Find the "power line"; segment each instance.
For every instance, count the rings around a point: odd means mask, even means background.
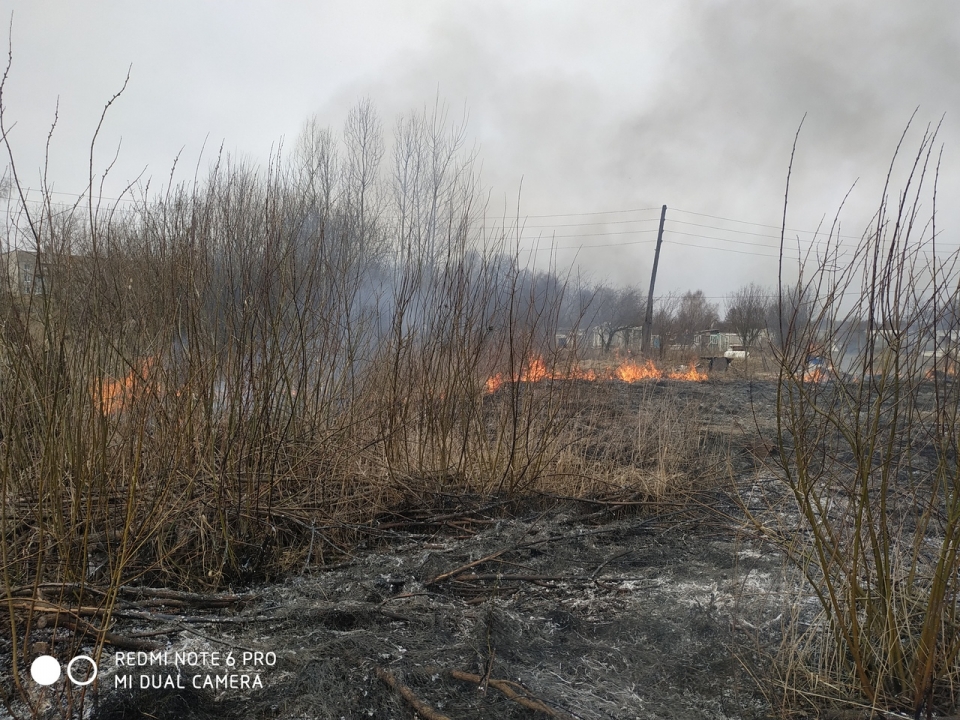
[[[74,193],[62,191],[55,191],[53,190],[45,191],[33,188],[27,188],[23,191],[26,196],[32,193],[39,193],[43,198],[47,195],[61,195],[79,198],[86,198],[90,197],[91,193]],[[136,198],[128,197],[115,198],[97,195],[92,198],[96,202],[104,201],[121,202],[139,202]],[[45,204],[47,200],[30,200],[28,197],[25,201],[37,204]]]
[[[674,219],[667,222],[670,222],[692,226],[731,232],[775,239],[779,241],[781,236],[762,233],[756,233],[743,230],[734,230],[730,228],[694,223]],[[788,228],[787,231],[792,232],[816,235],[819,234],[827,236],[822,230],[797,230]],[[860,240],[859,236],[833,234],[832,237]],[[744,222],[743,224],[753,224]],[[760,227],[770,227],[764,225]]]
[[[730,248],[723,248],[700,245],[675,241],[671,241],[670,244],[682,246],[722,252],[729,252],[739,254],[778,259],[780,254],[769,254],[738,250]],[[791,259],[797,259],[796,257],[785,253],[784,257]],[[712,239],[710,238],[702,238],[705,239]]]
[[[753,247],[779,252],[779,245],[747,241],[721,237],[707,236],[697,233],[689,233],[674,229],[669,231],[673,235],[678,235],[706,240]],[[653,233],[655,228],[591,233],[552,234],[550,239],[575,239],[598,238]],[[584,244],[555,247],[531,248],[526,251],[541,252],[547,250],[589,250],[595,248],[622,247],[652,243],[654,240],[638,240],[613,243]],[[779,239],[778,237],[738,230],[699,225],[692,223],[683,223],[699,227],[705,227],[739,235]],[[681,242],[668,239],[668,243],[704,249],[722,250],[724,249]],[[544,239],[545,232],[535,235],[522,235],[516,240],[530,242]],[[729,249],[729,251],[766,257],[775,257],[777,256]],[[571,227],[563,224],[555,226],[540,226],[544,229],[555,227]],[[42,201],[28,201],[32,204],[43,205]],[[590,226],[604,223],[588,223],[584,225]],[[669,222],[682,223],[674,220]]]
[[[779,245],[773,245],[766,243],[745,241],[713,236],[707,236],[697,233],[689,233],[678,230],[670,230],[669,232],[675,235],[680,235],[750,246],[779,251]],[[579,238],[602,237],[656,232],[656,229],[641,229],[592,233],[555,234],[551,237],[562,239]],[[721,228],[712,228],[726,232],[740,235],[768,237],[780,240],[777,237],[744,231]],[[518,239],[527,241],[540,239],[545,234],[535,235],[521,235]],[[612,245],[584,245],[585,248],[610,246]],[[546,229],[552,226],[542,226]],[[636,241],[640,242],[651,242],[649,241]]]
[[[631,224],[649,222],[656,222],[656,218],[646,218],[634,220],[619,220],[581,223],[561,223],[542,225],[532,225],[524,223],[521,225],[521,229],[540,228],[571,227],[583,227],[615,225]]]
[[[780,230],[782,229],[789,232],[796,232],[810,234],[822,233],[822,230],[804,230],[792,228],[783,228],[779,225],[766,224],[729,218],[691,211],[675,208],[670,208],[676,212],[730,222]],[[861,238],[857,236],[840,235],[840,237],[855,239],[859,240]],[[779,240],[780,235],[774,236]]]
[[[623,209],[552,214],[541,214],[521,215],[521,220],[527,218],[548,218],[587,217],[645,212],[650,211],[660,211],[659,207]],[[656,222],[657,217],[632,220],[616,220],[582,223],[552,223],[544,225],[521,225],[525,228],[582,227],[600,225],[629,224],[647,222]],[[671,207],[671,212],[676,212],[741,224],[780,230],[780,226],[718,216]],[[771,238],[780,240],[780,236],[708,225],[704,225],[668,218],[668,222],[675,223]],[[28,195],[32,193],[59,195],[81,198],[88,197],[90,193],[76,193],[52,190],[46,191],[34,188],[25,188],[24,193]],[[93,198],[98,201],[133,202],[142,202],[136,198],[130,197],[115,198],[103,196]],[[823,231],[786,228],[787,231],[814,235]],[[513,222],[515,218],[487,215],[483,220],[507,220]],[[840,235],[836,237],[860,240],[858,236]],[[26,202],[42,203],[43,200],[28,200]],[[600,233],[604,235],[613,233]]]
[[[524,249],[523,252],[539,252],[573,250],[589,250],[607,248],[616,248],[644,244],[653,244],[655,240],[642,240],[617,243],[569,246],[549,246]],[[779,254],[760,253],[735,249],[703,245],[670,240],[669,244],[674,245],[723,252],[729,252],[760,257],[778,258]],[[791,259],[798,259],[797,255],[784,253],[784,257]],[[714,239],[695,235],[690,236],[707,240]],[[750,245],[752,243],[741,243]],[[679,233],[686,235],[688,233]]]
[[[551,237],[562,239],[600,237],[627,235],[631,235],[643,233],[652,233],[658,231],[655,229],[642,229],[638,230],[633,230],[617,231],[598,233],[551,234]],[[538,235],[533,235],[521,236],[519,240],[533,240],[541,238],[544,234],[542,233]],[[600,247],[598,245],[590,247]]]
[[[731,252],[762,257],[778,257],[780,235],[703,224],[668,218],[667,222],[693,227],[716,230],[730,234],[777,240],[778,245],[711,236],[671,229],[671,234],[711,241],[747,246],[776,251],[775,255],[668,240],[671,244],[707,250]],[[535,225],[521,225],[520,230],[584,227],[637,224],[656,221],[656,217],[620,220],[605,220],[582,223],[563,223]],[[594,217],[604,215],[618,215],[660,210],[655,207],[551,214],[537,214],[521,216],[521,218],[561,218]],[[543,247],[524,250],[530,252],[603,249],[653,243],[653,239],[622,242]],[[653,233],[656,228],[637,228],[606,232],[554,234],[551,239],[563,239],[596,238]],[[675,212],[756,227],[780,230],[780,226],[719,216],[672,207]],[[119,202],[143,202],[131,197],[113,198],[100,196],[94,199]],[[49,194],[80,198],[88,197],[89,193],[82,194],[50,190]],[[786,228],[788,232],[815,235],[823,231]],[[517,241],[532,241],[542,239],[544,233],[537,235],[521,235]],[[44,200],[33,200],[26,198],[26,203],[44,205]],[[834,235],[833,238],[862,239],[851,235]],[[26,189],[25,194],[44,192],[37,189]],[[488,216],[484,220],[507,219]]]
[[[776,251],[779,253],[779,247],[764,243],[753,242],[720,237],[706,236],[696,233],[689,233],[677,230],[669,230],[670,234],[747,246]],[[626,235],[638,233],[651,233],[656,231],[654,229],[644,230],[621,231],[606,233],[578,234],[566,235],[554,235],[553,238],[578,238],[599,237],[617,235]],[[615,247],[639,244],[652,243],[651,239],[618,243],[598,244],[558,247],[552,249],[587,249],[607,247]],[[693,245],[669,239],[670,244],[711,249],[724,249],[697,245]],[[520,240],[536,240],[543,236],[521,236]],[[728,232],[745,235],[754,235],[756,234],[732,230]],[[779,255],[765,255],[764,256],[776,257]],[[758,253],[745,253],[749,254],[760,254]]]
[[[659,207],[645,208],[597,211],[574,213],[548,214],[534,215],[527,214],[519,216],[522,218],[539,218],[562,217],[574,217],[589,216],[611,214],[622,214],[638,212],[655,211],[660,211]],[[487,216],[494,219],[499,216]],[[503,219],[508,219],[505,215]],[[514,220],[517,218],[511,218]]]
[[[524,250],[524,252],[539,252],[557,250],[590,250],[596,248],[616,248],[644,244],[652,244],[656,240],[639,240],[637,241],[629,241],[617,243],[610,243],[586,245],[564,246],[560,247],[554,246],[537,247]],[[578,236],[565,236],[568,237],[580,237]]]

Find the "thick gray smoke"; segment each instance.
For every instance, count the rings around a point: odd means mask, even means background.
[[[647,3],[606,3],[579,11],[451,10],[435,25],[431,38],[396,70],[344,90],[342,104],[362,90],[380,103],[385,115],[440,96],[453,104],[464,102],[470,111],[470,130],[479,140],[485,180],[492,185],[491,214],[514,213],[521,176],[523,180],[521,211],[533,215],[670,206],[669,219],[713,228],[669,223],[660,277],[663,289],[700,287],[717,296],[751,280],[767,281],[775,270],[776,230],[691,216],[685,210],[779,226],[787,167],[795,131],[806,114],[796,159],[788,227],[812,231],[825,216],[829,222],[848,189],[858,182],[844,215],[843,233],[860,235],[879,203],[879,193],[899,137],[915,109],[914,129],[904,145],[907,162],[925,126],[946,116],[939,137],[947,146],[940,178],[943,197],[960,191],[952,149],[960,139],[960,52],[960,16],[948,2],[916,4],[862,2],[823,3],[739,1],[672,3],[668,11]],[[646,281],[653,245],[649,243],[590,249],[595,245],[651,240],[653,235],[600,234],[655,227],[656,210],[632,215],[528,219],[526,236],[542,235],[541,246],[555,233],[557,247],[583,246],[581,252],[561,251],[560,261],[576,259],[585,269],[620,282]],[[573,228],[569,224],[640,218],[649,220],[637,225],[612,224]],[[948,212],[939,219],[947,237],[959,219]],[[787,238],[805,247],[812,235],[795,232]]]
[[[17,2],[13,32],[15,65],[5,96],[22,167],[32,172],[43,165],[43,143],[58,95],[62,106],[50,160],[57,191],[82,191],[89,139],[102,107],[133,62],[132,82],[104,126],[97,169],[107,166],[122,136],[123,145],[111,188],[121,188],[145,167],[157,187],[182,147],[181,174],[191,174],[208,134],[205,164],[222,141],[228,151],[266,164],[270,146],[292,143],[305,119],[315,113],[323,126],[341,127],[350,107],[369,96],[389,131],[395,117],[442,102],[467,118],[466,133],[476,144],[489,196],[488,215],[500,217],[528,214],[521,245],[558,246],[557,260],[616,283],[647,283],[658,207],[670,206],[660,280],[663,291],[699,288],[716,297],[750,281],[766,283],[775,272],[773,229],[696,216],[692,212],[778,226],[791,143],[800,120],[806,115],[795,164],[788,227],[809,231],[833,214],[847,190],[859,178],[844,215],[843,232],[859,236],[876,207],[891,155],[911,114],[917,110],[914,129],[903,147],[909,156],[926,124],[945,116],[939,139],[947,145],[941,172],[941,198],[960,193],[955,148],[960,140],[960,14],[951,0],[813,3],[796,0],[710,0],[575,2],[458,2],[362,3],[337,9],[284,4],[265,14],[252,7],[219,14],[185,1],[135,9],[105,1],[102,12],[77,11],[61,0]],[[942,202],[943,242],[956,242],[956,212]],[[612,215],[578,214],[653,207],[650,211]],[[793,232],[794,246],[811,236]]]

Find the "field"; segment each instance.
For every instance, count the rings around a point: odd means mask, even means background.
[[[565,413],[574,420],[561,463],[600,457],[607,469],[636,467],[651,434],[663,427],[671,432],[658,461],[649,463],[644,474],[668,484],[597,486],[575,498],[540,489],[513,496],[440,489],[352,528],[352,546],[334,545],[317,532],[309,550],[280,582],[253,581],[203,593],[124,586],[118,590],[110,636],[102,655],[99,691],[87,698],[96,718],[329,717],[411,717],[419,701],[419,717],[769,718],[803,706],[796,693],[818,694],[829,681],[829,668],[804,670],[804,654],[829,648],[829,624],[816,594],[789,556],[805,535],[801,513],[780,473],[777,452],[777,379],[749,377],[736,365],[703,381],[537,380],[568,385]],[[274,663],[237,667],[232,674],[259,678],[259,687],[192,687],[193,679],[225,675],[225,666],[152,664],[117,667],[116,652],[137,653],[275,653]],[[902,486],[900,508],[888,508],[898,527],[922,505]],[[54,622],[31,630],[31,643],[48,643],[71,634]],[[933,409],[933,383],[921,387],[919,404]],[[116,688],[117,676],[132,675],[135,686]],[[142,690],[138,682],[183,684]],[[777,531],[792,534],[788,546],[777,542]],[[842,490],[832,489],[834,503],[844,503]],[[91,636],[80,646],[92,653]],[[688,435],[675,432],[680,419]]]
[[[540,491],[515,499],[437,492],[430,503],[383,515],[363,529],[364,541],[328,569],[309,559],[285,583],[250,586],[224,610],[213,611],[172,596],[168,601],[131,589],[122,593],[114,612],[116,636],[174,651],[244,649],[277,652],[277,664],[258,668],[264,687],[250,692],[113,691],[113,662],[106,662],[97,718],[142,717],[186,717],[409,717],[409,705],[377,673],[389,672],[427,704],[450,717],[528,717],[532,711],[494,687],[497,679],[509,680],[560,717],[763,717],[772,707],[753,677],[776,650],[788,598],[782,558],[746,529],[732,479],[756,479],[756,445],[749,440],[756,410],[767,430],[773,426],[773,382],[739,380],[734,374],[708,382],[655,380],[642,383],[572,381],[579,391],[569,411],[607,407],[607,417],[589,430],[590,453],[623,453],[624,463],[635,462],[644,435],[670,423],[671,408],[680,409],[696,431],[690,456],[670,468],[683,490],[668,499],[636,491],[575,500]],[[472,674],[491,686],[479,693]]]
[[[221,158],[208,178],[126,206],[19,207],[7,213],[8,238],[28,238],[34,250],[14,249],[0,310],[0,540],[4,617],[0,678],[6,710],[15,718],[266,717],[711,717],[941,715],[956,712],[960,670],[960,385],[956,384],[960,323],[957,255],[938,255],[934,219],[918,224],[933,136],[925,135],[910,175],[916,195],[892,210],[884,196],[875,227],[841,253],[833,231],[754,319],[756,346],[727,373],[707,373],[692,343],[694,292],[677,308],[660,300],[653,321],[660,345],[643,356],[613,350],[612,337],[636,330],[637,292],[608,293],[558,269],[535,270],[522,263],[506,226],[488,227],[462,138],[421,115],[399,126],[394,175],[367,175],[383,153],[376,116],[363,103],[349,119],[341,156],[330,133],[313,128],[291,160],[278,158],[265,173]],[[28,671],[37,657],[79,657],[78,675],[43,686]],[[602,297],[627,302],[628,317],[602,316]]]

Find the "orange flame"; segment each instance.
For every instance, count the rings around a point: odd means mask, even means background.
[[[645,364],[640,365],[630,362],[624,363],[614,369],[613,374],[616,378],[628,383],[636,382],[641,380],[656,379],[662,378],[662,373],[654,364],[651,360],[647,360]]]
[[[949,357],[941,358],[939,365],[936,369],[932,367],[926,371],[924,377],[928,380],[933,380],[938,377],[947,378],[953,378],[957,377],[960,367],[960,363]]]
[[[147,358],[142,360],[121,379],[105,378],[101,381],[99,390],[95,384],[91,391],[95,403],[98,402],[101,412],[105,415],[114,415],[120,412],[136,395],[148,381],[147,376],[155,362],[155,358]]]
[[[599,378],[595,370],[589,369],[581,369],[575,366],[570,372],[565,375],[565,379],[570,379],[591,381],[595,381]]]
[[[546,365],[540,357],[532,359],[527,365],[526,368],[521,371],[520,380],[526,382],[538,382],[549,377],[553,380],[553,374],[548,371]]]
[[[691,367],[685,370],[675,371],[667,373],[667,378],[675,380],[698,381],[704,381],[708,379],[708,375],[699,371],[696,367]]]
[[[626,361],[613,368],[602,371],[574,366],[568,370],[550,370],[542,358],[536,357],[526,363],[521,372],[512,378],[513,382],[537,382],[547,379],[596,381],[601,380],[618,380],[628,383],[667,378],[672,380],[693,381],[704,381],[708,379],[707,374],[699,371],[694,367],[684,368],[666,373],[658,368],[652,361],[648,360],[642,364]],[[487,394],[495,393],[507,379],[501,372],[488,378],[485,383],[485,390]]]
[[[485,384],[486,393],[491,394],[497,391],[503,383],[503,375],[499,373],[488,378]]]
[[[827,381],[828,377],[828,373],[824,371],[821,367],[816,367],[810,371],[809,369],[803,373],[802,380],[805,383],[822,383]]]

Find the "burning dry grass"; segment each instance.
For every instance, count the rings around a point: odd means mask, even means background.
[[[266,173],[219,164],[205,184],[172,190],[161,200],[83,218],[84,203],[36,218],[28,206],[10,212],[11,237],[29,237],[48,272],[44,294],[13,298],[4,308],[0,346],[0,558],[6,592],[67,607],[96,607],[99,653],[120,585],[147,584],[206,590],[271,578],[349,557],[358,543],[383,534],[380,521],[399,508],[450,507],[466,494],[521,499],[546,495],[662,498],[686,488],[713,453],[688,403],[661,398],[659,383],[631,384],[646,379],[704,380],[695,369],[661,370],[650,364],[590,365],[555,346],[561,320],[576,331],[585,311],[567,312],[563,279],[524,269],[506,238],[485,236],[469,163],[459,160],[458,145],[421,118],[408,126],[406,167],[433,167],[442,155],[457,172],[425,180],[393,174],[390,188],[355,187],[352,173],[315,177],[334,155],[325,136],[309,147],[314,156],[289,169],[279,161]],[[14,675],[29,665],[32,614],[8,605]],[[348,141],[373,128],[373,119],[360,113]],[[368,192],[391,208],[353,202]],[[353,161],[374,148],[349,147]]]
[[[401,394],[388,383],[370,386],[340,422],[312,430],[294,411],[297,406],[270,405],[272,412],[286,411],[287,436],[256,421],[256,388],[208,404],[209,389],[177,383],[168,360],[157,357],[134,363],[122,380],[103,380],[86,393],[67,391],[63,397],[74,398],[45,440],[47,447],[60,445],[79,458],[97,458],[89,467],[99,480],[70,464],[50,467],[35,462],[4,483],[8,498],[17,497],[18,541],[6,549],[12,585],[22,586],[34,574],[51,581],[102,583],[146,581],[195,588],[283,575],[309,564],[335,561],[349,554],[352,544],[375,530],[377,518],[401,507],[432,507],[456,495],[539,494],[573,497],[675,498],[721,466],[722,450],[705,435],[696,400],[682,396],[673,384],[632,384],[618,379],[579,383],[538,363],[518,381],[488,395],[479,379],[461,389],[416,375]],[[11,461],[38,440],[9,425],[6,448]],[[20,423],[32,422],[22,413],[43,411],[40,405],[21,406]],[[56,523],[40,523],[39,512]],[[50,542],[62,530],[65,539]]]
[[[140,583],[207,589],[277,577],[350,556],[355,544],[377,535],[378,521],[400,509],[447,507],[459,496],[644,498],[653,501],[670,500],[721,471],[723,448],[705,433],[696,402],[679,391],[706,377],[695,371],[661,370],[651,363],[583,361],[567,354],[535,352],[529,333],[543,318],[542,310],[517,332],[522,360],[509,383],[483,372],[492,365],[510,365],[505,343],[469,345],[430,339],[412,349],[406,333],[366,347],[374,357],[345,362],[342,346],[324,360],[309,357],[305,350],[343,337],[285,338],[291,345],[282,353],[244,324],[243,308],[225,342],[146,352],[147,342],[132,343],[97,313],[113,312],[112,304],[98,305],[112,279],[107,275],[88,279],[87,330],[77,333],[77,319],[55,294],[41,304],[12,304],[6,327],[32,327],[18,336],[7,334],[0,405],[5,578],[9,589],[47,582],[104,588]],[[89,597],[81,589],[79,597],[62,593],[53,602],[109,602],[109,594]],[[203,297],[186,321],[202,326]]]
[[[120,379],[107,376],[93,382],[90,391],[93,401],[105,415],[117,415],[126,407],[131,405],[140,397],[146,395],[163,395],[165,391],[150,380],[151,371],[156,362],[156,358],[145,358],[134,363],[133,367]]]
[[[539,382],[545,380],[578,380],[592,382],[618,380],[628,383],[665,379],[700,382],[708,380],[708,375],[692,365],[665,371],[658,368],[651,359],[639,364],[633,360],[626,360],[613,365],[606,364],[601,368],[585,367],[575,364],[567,368],[549,368],[542,358],[537,357],[524,363],[522,370],[512,376],[512,382]],[[486,379],[485,387],[486,393],[494,393],[504,384],[506,376],[501,372]]]

